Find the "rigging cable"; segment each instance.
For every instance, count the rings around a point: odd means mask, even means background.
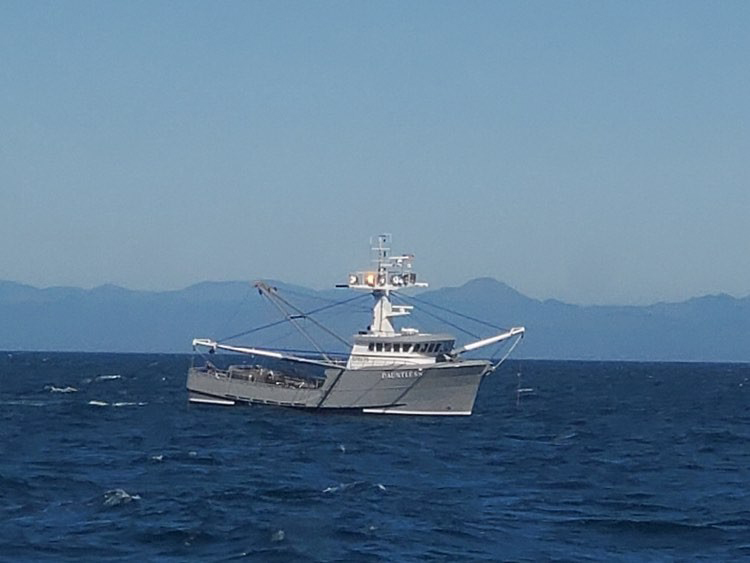
[[[297,322],[300,319],[305,319],[310,317],[305,317],[301,311],[292,306],[285,300],[276,294],[274,289],[264,283],[260,283],[255,285],[261,293],[269,298],[271,302],[279,311],[300,333],[324,358],[325,360],[330,361],[330,358],[326,355],[318,344]],[[284,304],[297,312],[297,315],[293,315],[284,308]],[[314,322],[313,319],[309,319]]]
[[[456,324],[446,319],[424,309],[419,309],[424,313],[429,316],[454,328],[455,329],[464,333],[473,338],[480,338],[480,336],[475,334]],[[427,305],[432,305],[432,304],[419,300],[413,297],[408,297],[405,295],[398,292],[392,292],[396,295],[408,303],[411,299]],[[451,313],[455,313],[455,312],[435,306],[436,308],[444,310]],[[457,316],[465,316],[459,314]]]
[[[325,356],[325,352],[321,349],[311,336],[296,322],[299,319],[309,320],[311,322],[321,330],[338,340],[345,345],[349,344],[347,341],[289,302],[278,294],[278,290],[261,282],[255,285],[261,293],[266,295],[279,310],[300,332],[319,352]],[[297,314],[293,315],[283,308],[286,306]]]
[[[283,324],[288,322],[288,319],[284,318],[276,321],[229,336],[219,339],[219,342],[225,342],[244,336]],[[316,314],[335,307],[368,297],[368,295],[360,294],[349,299],[342,301],[329,304],[302,314],[302,316],[307,318],[314,314]]]
[[[408,302],[410,300],[457,316],[497,330],[507,331],[508,329],[482,320],[420,299],[412,296],[408,297],[398,292],[392,292],[396,295]],[[515,340],[500,360],[496,362],[496,356],[493,356],[490,360],[493,364],[488,373],[492,373],[503,364],[519,343],[523,336],[521,333]],[[430,316],[453,327],[454,328],[474,338],[480,338],[480,336],[472,334],[471,332],[447,320],[424,309],[420,310]],[[502,350],[502,346],[499,346],[498,351]]]
[[[234,311],[230,317],[222,323],[221,331],[228,330],[234,321],[238,316],[240,312],[245,306],[249,299],[252,289],[251,284],[246,284],[247,286],[246,291],[243,297],[241,302],[236,305]],[[216,331],[218,334],[219,330]]]
[[[499,368],[507,359],[513,351],[523,338],[523,333],[519,334],[513,343],[508,349],[502,358],[494,364],[495,360],[494,356],[490,361],[494,363],[492,367],[488,372],[488,374],[493,372]]]
[[[403,298],[410,299],[418,303],[429,306],[434,308],[457,316],[486,326],[495,329],[504,331],[509,329],[506,327],[501,327],[480,319],[452,310],[418,298],[413,296],[408,297],[398,292],[393,292]]]

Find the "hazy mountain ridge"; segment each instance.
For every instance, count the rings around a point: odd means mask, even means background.
[[[558,359],[669,360],[750,362],[750,297],[736,298],[726,295],[707,295],[676,303],[657,303],[645,306],[580,306],[553,300],[540,301],[526,296],[507,285],[491,278],[477,278],[462,285],[417,293],[416,299],[503,326],[527,326],[527,337],[518,349],[518,357]],[[90,290],[66,287],[39,288],[0,280],[0,349],[12,350],[188,352],[193,337],[224,337],[279,319],[278,312],[247,282],[202,282],[177,291],[138,291],[107,284]],[[319,308],[334,299],[344,300],[357,294],[348,290],[318,291],[271,281],[304,311]],[[366,326],[368,300],[359,301],[356,314],[325,319],[344,337]],[[439,313],[431,318],[416,314],[405,323],[434,331],[441,309],[434,309]]]

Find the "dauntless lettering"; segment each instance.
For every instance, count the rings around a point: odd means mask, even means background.
[[[381,372],[381,379],[390,379],[413,378],[422,377],[422,370],[402,370],[400,371],[393,371],[387,372],[385,371]]]

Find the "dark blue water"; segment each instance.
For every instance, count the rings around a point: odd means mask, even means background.
[[[750,557],[750,365],[529,362],[509,363],[484,383],[472,418],[414,418],[318,414],[267,407],[188,406],[184,383],[189,356],[2,353],[0,361],[0,560],[108,560],[431,561],[595,561],[732,560]],[[534,390],[517,396],[519,370],[522,387]]]

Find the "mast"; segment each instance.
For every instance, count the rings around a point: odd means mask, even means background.
[[[428,287],[426,282],[417,282],[417,276],[412,270],[413,255],[402,255],[392,256],[390,252],[391,234],[381,234],[372,241],[373,264],[374,268],[370,270],[354,272],[349,275],[348,283],[341,286],[371,292],[374,298],[374,302],[372,321],[368,329],[369,334],[384,336],[397,334],[390,319],[395,317],[408,315],[412,308],[411,306],[391,304],[390,292],[408,287]]]

